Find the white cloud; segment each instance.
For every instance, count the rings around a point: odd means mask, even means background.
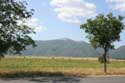
[[[76,23],[77,24],[81,23],[80,19],[78,18],[82,17],[85,18],[95,16],[96,14],[96,5],[92,3],[86,2],[83,0],[51,0],[50,4],[54,7],[54,11],[57,12],[58,15],[57,15],[59,19],[60,19],[65,22],[72,23]]]
[[[29,19],[24,21],[24,22],[19,20],[18,23],[18,25],[24,24],[30,27],[36,32],[40,32],[46,29],[46,27],[42,25],[42,24],[38,18],[33,17]]]
[[[26,24],[31,27],[36,31],[34,32],[39,32],[43,31],[46,27],[42,25],[42,24],[38,18],[32,17],[34,18],[32,18],[28,20],[27,20]]]
[[[125,0],[106,0],[107,3],[109,3],[112,9],[117,10],[121,12],[125,12]]]

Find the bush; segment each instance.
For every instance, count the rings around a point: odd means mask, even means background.
[[[98,60],[100,63],[104,63],[104,59],[103,56],[99,56],[98,59]],[[107,57],[107,63],[109,63],[109,57]]]

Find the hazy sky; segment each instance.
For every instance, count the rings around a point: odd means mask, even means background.
[[[36,40],[47,40],[63,38],[68,38],[79,41],[80,40],[88,42],[88,40],[86,37],[86,33],[84,33],[84,31],[80,29],[80,24],[85,22],[87,18],[93,18],[100,13],[107,14],[112,11],[114,15],[120,15],[125,16],[125,0],[26,0],[28,3],[28,8],[32,8],[35,9],[34,16],[29,20],[28,24],[31,26],[35,27],[37,34],[33,35],[30,35]],[[118,47],[122,45],[125,45],[125,31],[121,33],[121,41],[114,44]]]

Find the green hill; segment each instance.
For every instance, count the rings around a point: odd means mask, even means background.
[[[98,50],[98,54],[97,52],[91,45],[85,42],[81,41],[76,41],[69,39],[55,39],[57,40],[52,40],[40,41],[36,41],[37,47],[33,48],[29,46],[28,48],[27,46],[27,50],[23,51],[22,54],[25,55],[45,56],[58,56],[67,57],[65,56],[70,57],[97,57],[101,51],[102,50]],[[121,47],[115,50],[109,52],[111,53],[109,54],[111,58],[121,59],[125,59],[125,46],[121,46]]]
[[[111,57],[118,59],[125,59],[125,46],[122,46],[112,52],[111,55]]]
[[[33,48],[32,47],[28,47],[27,50],[23,51],[23,55],[32,55],[47,56],[61,56],[76,57],[93,57],[97,56],[97,54],[93,47],[89,44],[81,41],[74,41],[70,39],[56,39],[58,40],[54,40],[40,41],[36,41],[37,47]]]

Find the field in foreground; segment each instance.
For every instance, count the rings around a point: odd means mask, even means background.
[[[52,75],[52,74],[59,75],[69,75],[76,76],[93,75],[104,75],[103,68],[103,64],[99,63],[96,59],[80,59],[64,58],[18,58],[14,58],[10,57],[12,58],[5,58],[0,61],[0,76],[13,75],[19,76],[23,74],[24,76],[25,74],[32,75],[36,74],[49,75],[49,74]],[[125,75],[125,61],[121,61],[114,60],[110,61],[110,64],[108,64],[108,73],[106,74],[113,75]]]

